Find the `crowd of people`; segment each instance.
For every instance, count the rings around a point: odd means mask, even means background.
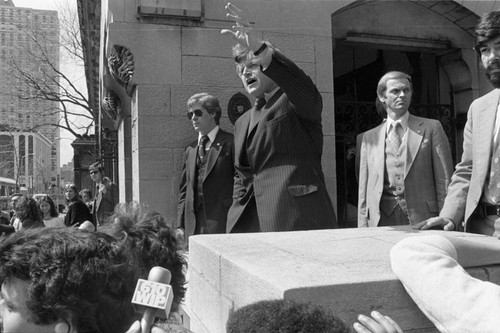
[[[136,280],[145,276],[156,265],[171,271],[175,313],[184,296],[186,263],[181,253],[193,234],[286,231],[337,228],[337,223],[325,182],[321,163],[323,144],[321,95],[311,79],[275,46],[259,36],[237,6],[227,3],[227,17],[235,22],[234,27],[220,31],[237,41],[233,49],[236,71],[247,93],[255,97],[256,104],[235,122],[234,135],[220,129],[221,108],[218,98],[207,93],[197,93],[187,100],[187,115],[198,137],[186,148],[175,225],[169,227],[160,215],[137,203],[118,204],[118,186],[105,176],[103,166],[98,162],[89,167],[90,176],[96,185],[95,195],[88,189],[79,190],[73,183],[66,187],[67,208],[63,218],[49,195],[36,200],[23,194],[12,197],[12,214],[0,214],[0,231],[5,237],[0,240],[0,312],[4,332],[112,332],[142,333],[187,330],[172,324],[163,327],[148,327],[146,332],[137,321],[140,317],[130,303]],[[411,76],[399,71],[390,71],[382,76],[376,88],[376,106],[385,119],[378,127],[359,135],[357,153],[359,176],[358,227],[406,225],[423,230],[433,228],[477,233],[492,237],[469,239],[447,234],[407,238],[391,250],[392,267],[411,297],[441,332],[494,332],[500,325],[498,313],[500,287],[471,278],[464,269],[471,266],[498,264],[500,249],[500,138],[500,10],[482,16],[475,32],[475,48],[480,56],[488,79],[496,89],[471,103],[464,132],[463,155],[454,172],[448,140],[439,121],[414,116],[409,111],[413,90]],[[230,314],[226,332],[350,332],[350,326],[325,309],[314,305],[281,300],[253,303]],[[352,327],[356,332],[402,332],[401,328],[389,317],[374,311],[368,316],[360,315]]]

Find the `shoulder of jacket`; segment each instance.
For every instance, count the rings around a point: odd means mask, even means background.
[[[108,188],[112,187],[114,183],[112,182],[110,178],[106,177],[104,177],[103,180],[103,184],[104,184],[106,188]]]
[[[484,103],[488,103],[493,102],[491,101],[497,102],[500,96],[500,89],[493,89],[493,90],[482,96],[476,99],[471,103],[471,107],[479,106],[483,104]]]

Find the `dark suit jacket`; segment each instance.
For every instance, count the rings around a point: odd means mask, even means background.
[[[327,192],[321,162],[323,143],[323,135],[321,122],[322,98],[312,80],[290,60],[275,50],[270,65],[262,72],[273,80],[280,88],[268,101],[261,111],[259,120],[253,128],[249,128],[251,112],[247,112],[238,119],[235,125],[235,178],[233,202],[228,214],[228,232],[281,231],[333,228],[337,226],[336,220],[330,197]],[[256,225],[255,210],[261,225]],[[256,210],[253,204],[253,194],[255,196]]]
[[[209,233],[225,233],[226,229],[227,213],[232,201],[232,195],[234,172],[234,160],[233,135],[220,129],[219,130],[211,146],[207,156],[207,162],[205,177],[203,181],[203,190],[205,213],[208,230]],[[184,229],[186,239],[194,233],[196,226],[195,209],[194,204],[196,189],[196,178],[197,148],[198,142],[194,141],[191,145],[186,148],[185,155],[185,161],[181,179],[178,204],[177,227]]]
[[[444,201],[453,171],[453,164],[448,140],[440,122],[436,120],[417,117],[410,114],[408,121],[406,159],[404,177],[404,193],[410,222],[414,224],[438,215],[443,206]],[[358,214],[358,227],[376,227],[380,221],[381,200],[384,182],[385,160],[386,121],[375,128],[363,133],[360,152]]]
[[[86,204],[79,200],[77,200],[68,204],[68,210],[65,216],[64,224],[68,227],[73,226],[78,226],[84,222],[89,221],[96,225],[95,220],[94,222],[93,217]]]
[[[97,191],[96,195],[95,200],[92,207],[92,214],[96,225],[100,225],[104,223],[107,218],[113,214],[115,206],[119,203],[119,191],[118,186],[107,177],[104,177],[102,182],[105,188]]]

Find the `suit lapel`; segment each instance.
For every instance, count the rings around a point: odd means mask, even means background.
[[[248,133],[249,135],[250,117],[250,111],[246,111],[238,120],[236,124],[235,131],[234,139],[235,157],[235,162],[241,165],[242,164],[243,150],[246,150],[245,144]]]
[[[190,179],[194,181],[195,177],[196,177],[197,151],[197,146],[193,147],[188,147],[187,150],[188,148],[187,155],[188,153],[187,159],[186,166],[189,166],[189,169],[187,171],[188,174]]]
[[[385,159],[385,152],[386,124],[385,120],[378,128],[376,132],[373,133],[374,137],[374,140],[368,140],[368,142],[376,142],[375,147],[373,154],[370,159],[374,163],[377,174],[378,179],[384,179]]]
[[[499,99],[499,95],[500,89],[495,89],[496,93],[484,103],[479,111],[476,123],[472,126],[478,126],[478,133],[480,133],[479,140],[479,144],[474,147],[477,151],[477,156],[486,156],[491,157],[492,145],[492,140],[494,133],[494,129],[497,110]],[[484,158],[477,161],[477,166],[479,178],[477,179],[485,180],[491,162],[490,158]]]
[[[214,166],[225,143],[221,141],[223,134],[221,129],[220,128],[213,143],[212,144],[208,153],[207,160],[207,168],[206,170],[204,179],[206,179],[210,173]]]
[[[405,179],[414,161],[417,154],[423,138],[425,133],[424,129],[421,128],[422,122],[417,119],[417,118],[410,114],[408,119],[407,140],[407,145],[405,173]]]

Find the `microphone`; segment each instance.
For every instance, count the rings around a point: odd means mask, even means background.
[[[173,299],[173,293],[172,288],[169,284],[171,279],[171,274],[169,270],[159,266],[155,266],[149,271],[148,280],[140,279],[138,280],[132,300],[132,303],[138,305],[137,312],[144,312],[141,321],[141,333],[149,333],[155,317],[164,317],[169,314]]]

